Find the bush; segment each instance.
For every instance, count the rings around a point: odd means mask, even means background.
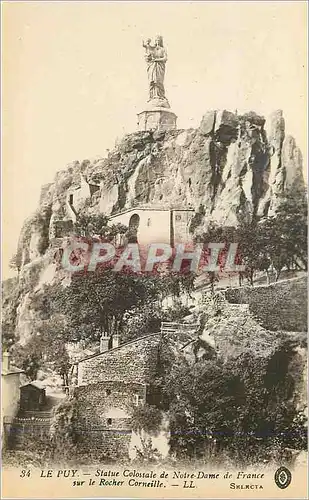
[[[190,314],[190,310],[185,306],[180,303],[177,303],[173,306],[163,310],[156,302],[145,306],[142,310],[140,309],[127,313],[125,320],[126,327],[122,336],[122,341],[127,342],[145,335],[158,332],[160,331],[161,323],[163,321],[179,321],[186,315]]]
[[[146,404],[142,406],[137,406],[134,410],[132,418],[132,426],[133,430],[137,432],[142,430],[150,434],[152,433],[156,433],[159,431],[162,420],[162,413],[160,409],[153,405]]]
[[[55,408],[51,428],[51,440],[53,451],[54,462],[65,461],[75,458],[77,453],[77,436],[74,425],[76,420],[76,413],[77,411],[75,399],[66,399]]]
[[[258,358],[251,354],[243,354],[229,362],[225,363],[217,358],[202,360],[190,368],[185,358],[174,364],[170,372],[165,378],[163,390],[169,400],[169,405],[171,436],[171,448],[177,457],[204,457],[207,449],[211,449],[216,453],[227,456],[236,464],[240,465],[274,461],[292,460],[291,449],[305,451],[307,444],[306,420],[302,411],[298,407],[295,379],[292,375],[290,366],[295,354],[293,347],[284,343],[268,357]]]

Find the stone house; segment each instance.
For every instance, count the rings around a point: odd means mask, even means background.
[[[118,339],[110,339],[104,336],[101,340],[100,352],[76,362],[74,375],[76,385],[73,391],[73,397],[77,403],[76,426],[75,430],[78,436],[78,442],[83,450],[99,451],[103,456],[112,457],[127,456],[132,432],[131,419],[134,408],[152,400],[154,392],[152,384],[158,369],[159,350],[161,337],[161,333],[154,333],[118,346]]]
[[[157,377],[162,375],[161,357],[163,346],[168,346],[175,353],[180,350],[186,349],[189,344],[198,338],[198,324],[162,323],[160,332],[149,334],[120,345],[118,337],[101,336],[100,352],[86,357],[76,362],[72,376],[72,397],[75,402],[74,427],[79,445],[83,452],[97,452],[103,458],[122,458],[133,455],[136,436],[132,429],[132,416],[135,408],[145,404],[155,405],[160,397],[160,391],[156,383]],[[167,422],[162,424],[156,445],[168,449],[168,435],[163,428]]]

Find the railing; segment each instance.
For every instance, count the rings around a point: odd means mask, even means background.
[[[24,410],[20,412],[19,417],[23,418],[26,417],[26,418],[33,417],[47,418],[51,418],[52,414],[52,410]]]
[[[161,325],[161,334],[175,333],[178,332],[191,332],[196,331],[199,329],[200,325],[197,323],[187,323],[167,322],[162,322]]]
[[[48,425],[51,423],[51,417],[37,417],[31,416],[33,417],[15,417],[14,421],[12,422],[15,424],[37,424],[42,424],[44,423]]]

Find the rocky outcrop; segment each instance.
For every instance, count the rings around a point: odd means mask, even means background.
[[[304,193],[304,184],[302,170],[302,156],[293,138],[285,135],[285,125],[282,110],[274,112],[267,123],[263,117],[251,112],[241,115],[224,110],[205,113],[198,129],[151,132],[137,132],[125,136],[105,158],[72,162],[65,170],[57,173],[54,183],[43,186],[39,208],[35,216],[27,220],[22,231],[19,245],[23,265],[43,254],[49,243],[46,239],[46,228],[50,238],[53,234],[52,227],[59,221],[73,218],[73,209],[96,213],[112,214],[138,205],[162,207],[191,207],[197,211],[201,205],[205,214],[200,226],[206,227],[212,219],[219,224],[236,225],[242,220],[274,212],[283,196],[289,191]],[[91,184],[101,186],[95,193],[85,191],[81,186],[81,178]],[[72,205],[68,202],[69,193],[73,193],[75,200]]]
[[[64,170],[58,172],[53,183],[43,187],[36,221],[28,220],[23,229],[20,242],[24,254],[22,259],[25,264],[42,253],[39,229],[43,219],[46,226],[53,226],[57,221],[73,218],[68,203],[68,192],[78,194],[75,208],[93,213],[102,212],[109,215],[138,205],[168,207],[192,207],[197,211],[202,204],[205,214],[203,223],[206,227],[211,219],[219,224],[234,225],[243,219],[273,213],[281,199],[288,190],[304,192],[301,154],[293,138],[285,135],[285,124],[282,111],[274,112],[267,123],[263,117],[251,112],[241,115],[224,110],[220,111],[209,111],[203,116],[199,129],[131,133],[124,137],[109,154],[107,158],[99,158],[93,161],[73,162]],[[92,194],[81,194],[81,173],[88,183],[100,185],[100,189]]]
[[[108,215],[137,206],[163,208],[192,208],[202,215],[193,230],[200,232],[212,221],[226,225],[236,225],[242,220],[274,213],[283,196],[290,191],[304,193],[304,184],[302,172],[302,157],[294,139],[285,135],[285,124],[282,111],[274,111],[269,121],[253,112],[240,115],[225,110],[219,111],[211,110],[204,115],[198,129],[136,132],[125,136],[105,158],[97,158],[93,160],[75,161],[57,173],[53,182],[42,187],[39,206],[35,214],[26,220],[20,235],[16,257],[17,267],[20,271],[20,295],[16,323],[21,336],[24,330],[29,335],[28,327],[32,322],[25,319],[25,330],[22,318],[28,317],[27,309],[32,307],[27,296],[30,290],[41,286],[45,279],[43,275],[47,266],[53,264],[54,249],[63,235],[78,210],[88,213],[104,213]],[[55,277],[58,271],[53,270]]]

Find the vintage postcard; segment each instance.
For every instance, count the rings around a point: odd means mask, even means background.
[[[307,128],[307,7],[306,2],[73,2],[7,2],[2,2],[2,225],[2,334],[1,395],[2,498],[44,499],[81,498],[195,498],[298,499],[307,497]]]

